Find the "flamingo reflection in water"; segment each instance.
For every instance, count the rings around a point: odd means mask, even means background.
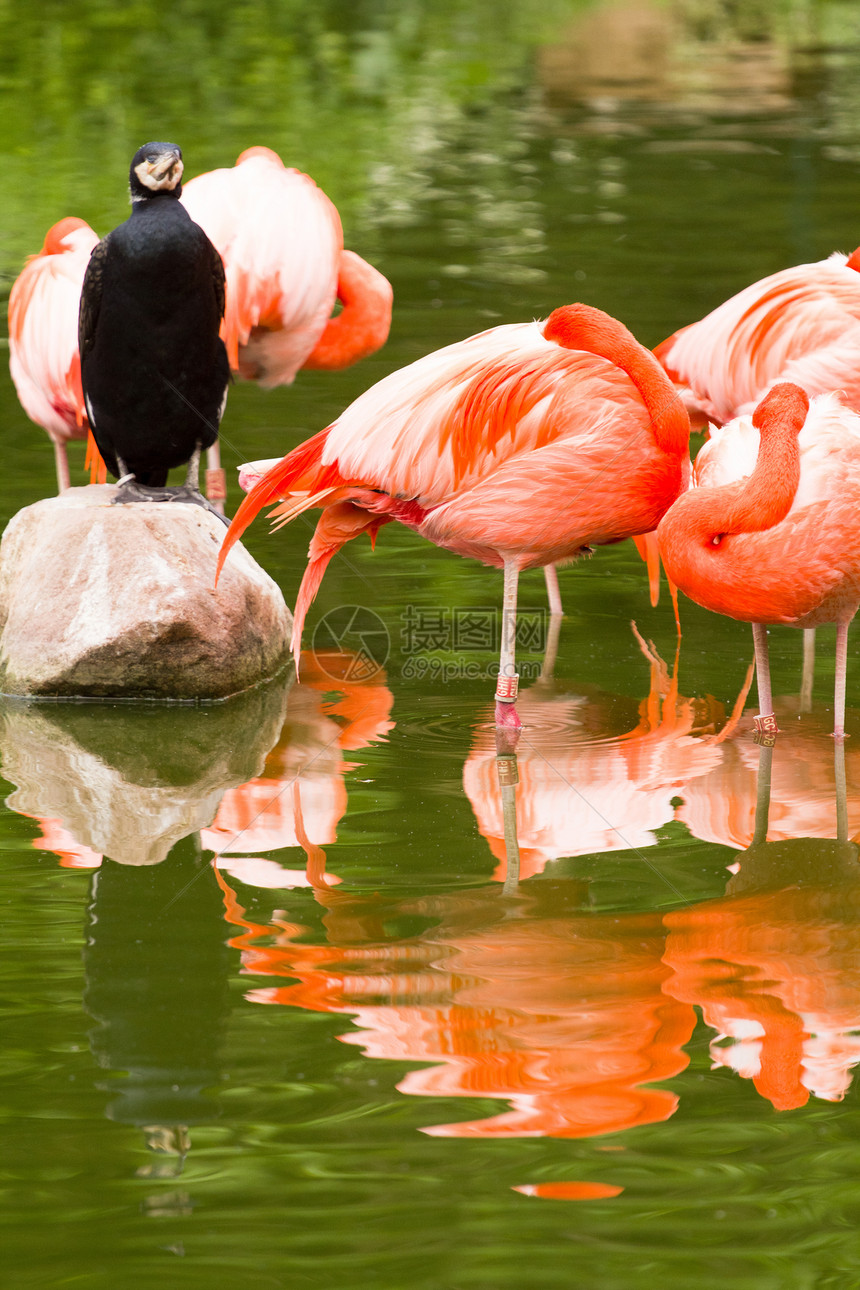
[[[340,1037],[373,1058],[428,1064],[401,1079],[398,1091],[414,1096],[495,1098],[509,1104],[500,1114],[424,1127],[433,1136],[588,1138],[667,1120],[678,1106],[675,1093],[652,1085],[683,1072],[696,1017],[692,1004],[668,992],[664,920],[657,911],[600,913],[589,907],[587,884],[563,874],[534,879],[555,857],[654,843],[656,829],[675,817],[678,789],[718,766],[753,677],[729,717],[714,699],[690,700],[679,696],[677,656],[671,674],[655,649],[636,635],[650,669],[650,688],[634,726],[609,695],[575,693],[551,678],[553,641],[544,678],[521,697],[529,716],[526,731],[516,737],[482,729],[466,767],[465,784],[482,831],[504,862],[523,842],[521,881],[515,887],[510,869],[496,871],[504,885],[410,899],[317,886],[313,896],[323,911],[324,943],[313,944],[311,928],[281,912],[267,924],[251,922],[235,897],[228,901],[228,916],[241,930],[233,943],[241,952],[243,973],[270,981],[248,990],[249,1001],[352,1016],[356,1028]],[[520,1186],[524,1194],[582,1200],[618,1195],[617,1183],[572,1180]],[[564,816],[600,781],[611,783],[598,823],[571,830]],[[546,766],[565,749],[570,757],[564,776],[550,777]],[[428,929],[402,937],[387,930],[408,923]],[[499,763],[522,772],[499,784]],[[512,787],[516,810],[506,811],[505,787]],[[618,817],[619,804],[633,798],[632,814]],[[586,762],[587,775],[577,781],[574,759]],[[615,727],[621,732],[601,745],[599,737]],[[571,732],[580,742],[570,756]]]
[[[326,944],[309,944],[307,927],[280,916],[266,927],[250,923],[235,902],[228,916],[245,930],[233,943],[242,949],[242,972],[296,981],[251,989],[246,997],[253,1002],[352,1015],[358,1029],[340,1037],[370,1057],[433,1064],[409,1073],[397,1086],[402,1093],[435,1097],[483,1097],[507,1100],[512,1109],[490,1118],[424,1128],[432,1136],[584,1138],[666,1120],[678,1102],[673,1092],[646,1086],[672,1077],[688,1064],[683,1048],[695,1025],[694,1009],[664,994],[663,927],[658,912],[600,915],[587,908],[587,885],[570,879],[531,886],[527,897],[512,904],[498,886],[406,900],[321,888],[314,895],[325,910]],[[388,938],[385,929],[405,919],[432,923],[432,929],[413,936]]]
[[[40,835],[31,843],[35,849],[52,852],[57,856],[60,866],[66,868],[93,869],[101,864],[102,854],[79,842],[64,825],[62,820],[45,816],[34,816],[40,826]]]
[[[262,775],[225,794],[211,828],[202,831],[202,846],[217,853],[216,865],[250,885],[285,887],[340,881],[325,872],[325,846],[334,843],[338,824],[347,809],[347,792],[343,777],[354,765],[344,760],[343,751],[354,751],[385,739],[394,724],[389,718],[394,698],[380,670],[367,680],[351,680],[356,659],[350,654],[308,652],[301,659],[302,683],[293,687],[288,700],[287,718],[280,739],[268,755]],[[305,868],[291,871],[272,860],[263,859],[256,853],[300,846],[307,856]],[[336,698],[322,698],[334,691]]]
[[[828,1101],[840,1101],[850,1085],[853,1068],[860,1060],[860,853],[854,842],[860,822],[860,793],[847,791],[845,761],[849,758],[848,782],[856,784],[859,754],[826,737],[827,716],[806,724],[818,727],[784,745],[759,749],[758,794],[750,790],[748,768],[738,756],[700,784],[713,807],[724,794],[729,803],[721,811],[704,812],[701,802],[688,803],[688,821],[705,835],[735,847],[748,842],[724,897],[668,913],[665,962],[674,971],[663,987],[674,998],[701,1007],[705,1022],[718,1033],[710,1048],[715,1065],[733,1068],[779,1111],[804,1106],[811,1094]]]
[[[519,707],[528,717],[513,749],[487,725],[480,728],[464,768],[463,783],[480,828],[499,864],[494,876],[510,885],[543,872],[547,863],[558,858],[656,846],[656,831],[677,817],[675,802],[684,787],[718,766],[723,756],[721,743],[734,724],[752,679],[751,669],[734,713],[728,717],[722,704],[712,698],[685,698],[679,694],[677,653],[671,673],[652,645],[642,638],[633,625],[634,636],[650,668],[649,694],[638,706],[638,724],[607,737],[607,724],[612,722],[613,698],[602,692],[587,693],[546,675],[520,697]],[[555,644],[551,639],[547,657],[553,658]]]
[[[480,826],[501,859],[522,842],[521,883],[407,900],[318,886],[313,895],[324,911],[325,944],[310,944],[310,929],[283,913],[266,925],[250,922],[235,899],[229,917],[243,929],[236,939],[245,974],[276,979],[248,991],[250,1001],[351,1015],[358,1029],[341,1037],[370,1056],[431,1065],[411,1072],[397,1086],[405,1094],[438,1097],[493,1097],[511,1104],[497,1116],[425,1128],[430,1135],[475,1137],[540,1136],[584,1138],[667,1120],[678,1106],[672,1091],[650,1087],[682,1071],[688,1062],[683,1049],[696,1023],[693,1008],[665,993],[664,926],[659,912],[597,913],[587,905],[587,884],[563,875],[530,882],[556,856],[653,844],[656,829],[673,818],[679,785],[713,768],[723,755],[719,741],[744,703],[729,718],[716,700],[691,701],[678,696],[678,658],[671,673],[654,649],[636,635],[650,669],[650,689],[633,728],[609,695],[572,693],[548,674],[521,697],[530,718],[514,749],[491,729],[481,731],[463,777]],[[610,785],[596,824],[571,826],[565,816],[601,781]],[[497,762],[520,763],[512,832]],[[611,1194],[579,1181],[559,1184],[558,1195],[582,1199]],[[406,920],[431,925],[420,934],[391,938],[385,930]],[[563,749],[568,757],[563,775],[549,772]],[[615,725],[622,733],[601,743],[599,736]],[[580,742],[570,751],[572,731]],[[495,877],[511,879],[502,867]]]
[[[799,719],[797,695],[775,697],[774,710],[783,728],[791,728],[791,747],[783,748],[773,762],[767,838],[772,842],[803,838],[832,838],[834,834],[834,806],[837,784],[830,729],[832,725],[832,707],[817,705]],[[723,758],[710,771],[688,784],[676,814],[695,838],[743,851],[751,845],[755,835],[759,777],[759,745],[751,738],[756,707],[750,706],[722,746]],[[860,832],[860,745],[849,740],[845,752],[848,786],[844,804],[848,814],[847,835],[853,838]],[[851,728],[853,714],[849,711],[847,725]]]

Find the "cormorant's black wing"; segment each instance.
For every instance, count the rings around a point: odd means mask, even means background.
[[[213,244],[209,241],[211,256],[211,267],[213,287],[215,295],[219,318],[223,318],[225,311],[226,292],[224,263],[221,256]]]
[[[98,243],[93,250],[85,272],[80,301],[78,336],[81,360],[92,348],[101,303],[105,263],[108,251],[109,235]]]

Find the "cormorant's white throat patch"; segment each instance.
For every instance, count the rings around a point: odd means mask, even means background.
[[[152,160],[144,160],[135,167],[135,174],[142,185],[154,192],[171,191],[177,187],[181,180],[184,168],[182,160],[171,153],[168,157],[163,156]]]

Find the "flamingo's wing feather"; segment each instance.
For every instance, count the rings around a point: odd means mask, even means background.
[[[195,178],[183,187],[182,201],[195,221],[204,229],[224,260],[227,282],[225,337],[232,368],[268,387],[291,382],[322,334],[336,298],[339,253],[343,244],[342,226],[335,206],[309,176],[284,166],[275,155],[253,150],[234,167],[217,170]]]
[[[540,323],[502,325],[437,351],[383,379],[355,401],[330,428],[320,462],[337,468],[340,478],[380,488],[393,497],[416,500],[423,506],[441,504],[498,469],[501,464],[566,436],[600,437],[619,403],[644,407],[633,382],[609,360],[579,351],[566,350],[544,338]]]
[[[11,289],[9,300],[10,371],[21,403],[27,415],[58,443],[85,434],[78,348],[78,315],[81,286],[90,252],[99,238],[82,220],[68,218],[49,230],[42,253],[32,256]]]
[[[846,256],[835,255],[816,263],[799,265],[773,274],[737,293],[698,322],[682,329],[654,351],[674,380],[689,386],[702,408],[716,420],[723,422],[751,410],[776,381],[793,380],[812,395],[838,388],[845,389],[851,402],[860,402],[860,274],[846,264]]]

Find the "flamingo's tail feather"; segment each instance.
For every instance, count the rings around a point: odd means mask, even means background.
[[[640,556],[646,565],[649,582],[650,602],[653,608],[658,604],[660,591],[660,557],[656,534],[656,530],[647,533],[634,536],[633,540]]]
[[[331,486],[310,494],[306,494],[295,498],[291,497],[286,499],[270,512],[268,517],[272,522],[273,530],[279,529],[301,514],[318,505],[332,495],[335,491],[335,486]]]
[[[88,429],[85,463],[85,469],[89,470],[91,483],[105,484],[107,479],[107,469],[94,439],[91,429]]]
[[[300,491],[306,494],[295,515],[317,503],[307,501],[307,493],[317,493],[328,472],[333,480],[338,477],[335,469],[325,470],[321,462],[322,452],[328,433],[326,429],[299,445],[261,477],[244,498],[231,523],[220,550],[216,570],[216,585],[228,553],[263,507],[282,500],[292,492]],[[281,521],[285,523],[294,515],[288,515]]]

